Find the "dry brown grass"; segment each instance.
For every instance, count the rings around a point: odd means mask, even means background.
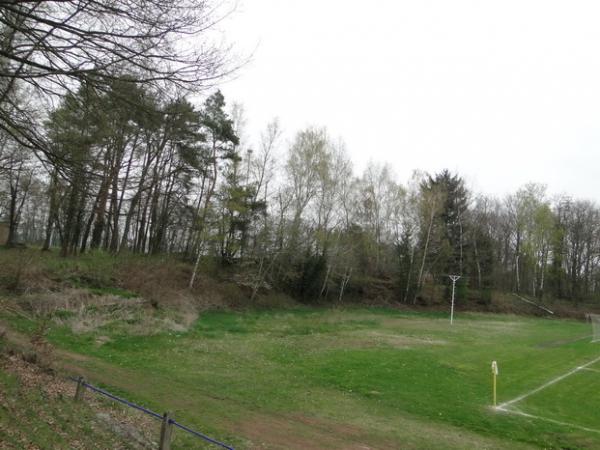
[[[0,354],[0,371],[11,374],[18,380],[19,388],[17,392],[3,393],[0,389],[0,407],[12,413],[16,419],[13,423],[0,423],[0,436],[3,431],[19,437],[24,446],[17,448],[41,448],[32,444],[30,433],[34,431],[37,423],[41,420],[67,443],[59,446],[48,444],[48,448],[65,448],[80,449],[87,448],[146,449],[155,448],[159,428],[153,418],[123,407],[101,397],[88,393],[84,395],[85,405],[77,406],[72,402],[75,390],[75,383],[39,367],[37,361],[29,361],[20,354]],[[3,443],[0,439],[0,448],[14,449],[18,447]],[[38,402],[41,397],[42,403],[37,407],[32,402]],[[35,408],[36,415],[26,414]],[[82,408],[86,408],[86,416],[81,415]],[[35,397],[38,392],[43,395]]]
[[[120,266],[116,275],[121,286],[139,294],[156,306],[163,305],[175,306],[189,301],[189,292],[187,292],[187,283],[189,279],[189,269],[186,265],[170,259],[130,258]]]
[[[5,250],[0,253],[0,289],[6,292],[19,295],[44,290],[51,290],[57,288],[57,284],[47,273],[41,260],[36,253],[30,251],[25,249],[14,249],[9,251]]]
[[[170,258],[160,259],[149,259],[139,258],[128,261],[122,266],[118,275],[120,285],[129,290],[138,293],[156,307],[167,307],[183,311],[189,314],[189,310],[200,311],[210,309],[229,307],[237,308],[247,304],[250,295],[242,287],[230,281],[217,281],[213,277],[200,273],[192,290],[188,286],[191,274],[191,265]]]
[[[152,335],[164,332],[186,332],[199,316],[193,309],[182,309],[163,311],[157,311],[156,309],[143,304],[131,304],[117,307],[103,308],[90,308],[82,307],[73,314],[65,317],[54,316],[53,321],[69,328],[76,334],[83,334],[98,331],[104,328],[110,328],[112,332],[121,332],[130,335]],[[107,342],[100,339],[97,343],[101,345]]]
[[[124,303],[131,304],[140,304],[145,302],[143,298],[131,299],[123,299],[122,297],[114,295],[99,295],[93,294],[88,290],[80,288],[68,288],[58,291],[42,291],[17,297],[13,300],[25,311],[29,312],[37,316],[53,314],[57,311],[67,311],[76,312],[83,308],[94,306],[98,308],[102,308],[123,305]]]

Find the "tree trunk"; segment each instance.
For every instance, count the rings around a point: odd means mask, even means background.
[[[417,282],[417,292],[416,292],[413,300],[413,304],[417,303],[416,302],[416,297],[418,292],[422,288],[423,274],[425,264],[427,256],[428,248],[435,215],[435,201],[431,210],[430,219],[424,249]]]
[[[55,168],[52,173],[50,180],[49,191],[49,209],[46,227],[44,243],[42,247],[42,251],[49,251],[51,244],[54,226],[58,216],[58,210],[57,194],[58,174],[56,168]]]

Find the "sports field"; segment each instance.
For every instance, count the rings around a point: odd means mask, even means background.
[[[172,411],[179,420],[240,448],[292,449],[501,448],[600,448],[600,344],[590,343],[591,325],[579,321],[460,313],[451,327],[447,315],[412,313],[378,309],[301,309],[292,311],[243,312],[214,312],[204,314],[190,331],[143,336],[128,336],[121,325],[109,324],[92,332],[75,334],[64,326],[55,326],[50,332],[50,340],[65,351],[61,355],[69,371],[84,373],[89,380],[154,409]],[[498,410],[492,407],[490,361],[498,361]],[[205,448],[177,434],[174,448]]]

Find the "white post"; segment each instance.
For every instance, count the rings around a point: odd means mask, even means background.
[[[454,309],[455,291],[455,287],[456,281],[461,277],[457,275],[449,275],[449,277],[452,281],[453,284],[452,289],[451,310],[450,323],[452,326],[453,322]]]
[[[493,386],[493,406],[496,407],[497,405],[497,377],[499,372],[497,363],[496,361],[492,361],[491,370],[492,368]]]
[[[454,303],[455,293],[455,283],[454,279],[452,279],[453,283],[452,291],[451,308],[451,315],[450,320],[451,326],[453,323]]]

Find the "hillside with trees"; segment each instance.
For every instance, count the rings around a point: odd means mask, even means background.
[[[244,109],[212,86],[235,67],[226,48],[214,44],[209,30],[220,19],[204,1],[167,2],[119,0],[108,5],[101,2],[7,2],[1,7],[2,45],[2,85],[0,115],[0,215],[5,222],[7,247],[27,245],[71,257],[98,250],[112,254],[172,255],[192,265],[188,285],[193,287],[197,273],[208,263],[244,273],[252,301],[265,286],[289,293],[302,301],[334,303],[367,297],[408,304],[425,303],[435,290],[448,285],[448,274],[460,274],[459,295],[486,304],[493,290],[572,301],[598,300],[600,208],[592,202],[568,197],[548,197],[545,186],[531,183],[500,199],[470,190],[461,175],[446,170],[430,174],[416,171],[411,179],[399,181],[387,164],[373,163],[357,174],[341,140],[332,138],[323,127],[298,130],[291,142],[285,142],[277,119],[267,125],[256,143],[244,137]],[[207,43],[202,46],[191,46],[192,38]]]
[[[342,143],[329,137],[325,129],[311,128],[299,131],[291,143],[284,144],[277,120],[267,126],[255,150],[240,142],[238,131],[242,117],[228,109],[222,94],[217,90],[197,107],[184,98],[171,101],[157,96],[141,84],[131,85],[118,80],[105,93],[86,87],[64,97],[45,122],[44,134],[51,146],[55,160],[42,160],[5,134],[2,158],[0,213],[6,218],[9,247],[23,244],[57,252],[65,258],[100,249],[117,257],[125,252],[146,255],[168,254],[194,265],[188,284],[207,262],[244,273],[254,296],[267,284],[306,302],[338,302],[359,300],[361,295],[380,296],[389,301],[412,304],[427,300],[433,286],[448,285],[447,274],[461,274],[459,294],[486,303],[494,290],[522,293],[532,297],[566,299],[574,302],[597,299],[600,211],[594,203],[567,197],[549,198],[543,185],[532,183],[501,199],[470,191],[460,175],[445,171],[434,174],[416,173],[407,183],[398,182],[389,166],[373,163],[357,175]]]

